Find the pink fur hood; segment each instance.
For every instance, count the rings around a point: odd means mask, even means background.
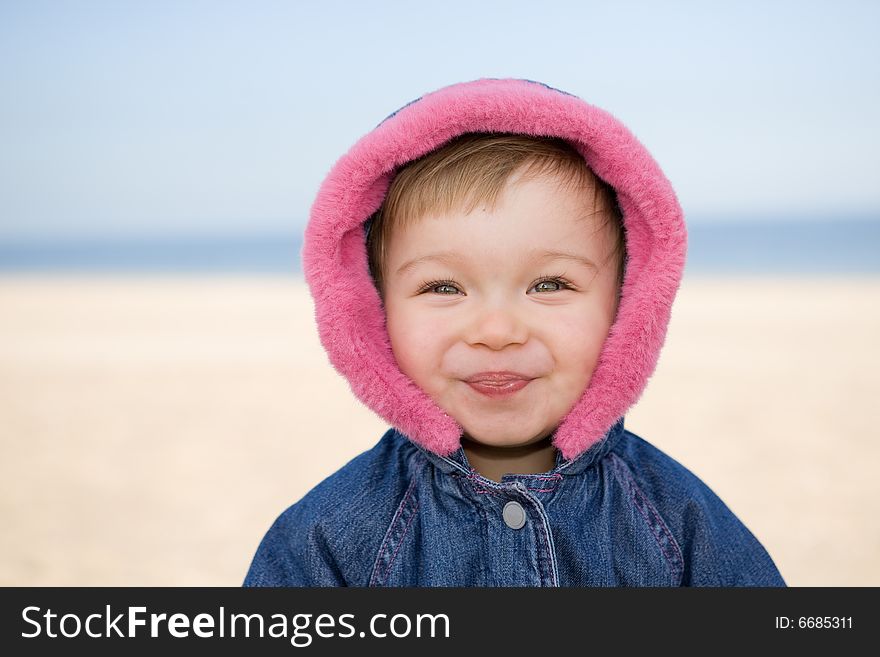
[[[334,367],[347,378],[356,397],[415,443],[443,457],[459,448],[462,427],[399,369],[391,349],[381,301],[369,274],[364,224],[381,205],[396,169],[465,132],[503,132],[564,138],[578,149],[591,169],[616,190],[626,233],[627,264],[618,312],[587,388],[556,429],[552,442],[566,459],[573,460],[601,439],[640,397],[657,364],[686,259],[687,235],[682,211],[670,183],[647,150],[625,126],[607,112],[575,96],[535,81],[516,79],[481,79],[443,87],[403,106],[358,141],[336,163],[324,180],[312,207],[301,254],[304,275],[314,302],[320,339]]]

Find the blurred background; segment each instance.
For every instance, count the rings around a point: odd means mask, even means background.
[[[717,493],[763,543],[790,585],[880,585],[880,449],[876,399],[880,389],[880,126],[880,5],[872,2],[447,2],[432,8],[412,2],[49,2],[21,0],[0,5],[0,585],[239,585],[270,522],[319,481],[377,442],[387,426],[355,398],[320,346],[299,264],[302,231],[318,186],[337,158],[391,112],[436,87],[483,77],[526,77],[568,91],[615,114],[646,144],[676,189],[690,225],[688,263],[658,367],[625,426],[688,467]]]

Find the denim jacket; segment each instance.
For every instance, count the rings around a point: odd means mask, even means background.
[[[622,417],[597,444],[573,460],[564,460],[557,451],[557,467],[543,474],[507,474],[499,483],[483,477],[469,466],[463,448],[446,458],[420,447],[391,427],[376,446],[356,457],[281,514],[263,538],[244,582],[244,586],[546,586],[786,586],[771,557],[735,514],[694,474],[642,438],[624,429]]]
[[[486,78],[451,85],[424,95],[387,116],[337,161],[322,183],[306,226],[301,256],[304,276],[314,301],[319,337],[334,368],[350,382],[352,393],[391,426],[376,446],[353,459],[281,514],[263,538],[245,580],[245,585],[466,586],[570,586],[785,585],[769,556],[745,526],[703,482],[671,458],[622,427],[626,412],[639,398],[655,368],[685,265],[687,236],[683,213],[668,179],[640,141],[617,118],[571,94],[532,80]],[[382,301],[370,275],[367,251],[372,224],[397,170],[460,135],[475,132],[527,134],[566,140],[584,159],[590,170],[613,190],[625,233],[624,274],[617,311],[585,391],[552,432],[557,467],[543,474],[507,474],[499,484],[480,475],[469,464],[461,445],[463,427],[401,371],[391,350]]]

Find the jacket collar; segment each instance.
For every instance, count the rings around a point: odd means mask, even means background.
[[[549,477],[554,475],[573,476],[580,474],[601,460],[617,444],[624,432],[624,416],[621,416],[608,430],[603,437],[589,448],[572,459],[565,459],[560,450],[556,449],[556,464],[553,470],[542,474]],[[395,432],[400,438],[410,441],[432,463],[443,472],[448,473],[458,472],[467,476],[473,476],[475,472],[468,462],[464,449],[460,446],[448,456],[441,456],[423,446],[395,428]]]

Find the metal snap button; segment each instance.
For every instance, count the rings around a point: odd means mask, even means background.
[[[507,526],[513,529],[519,529],[524,526],[526,519],[525,511],[521,505],[515,501],[508,501],[503,508],[502,516]]]

